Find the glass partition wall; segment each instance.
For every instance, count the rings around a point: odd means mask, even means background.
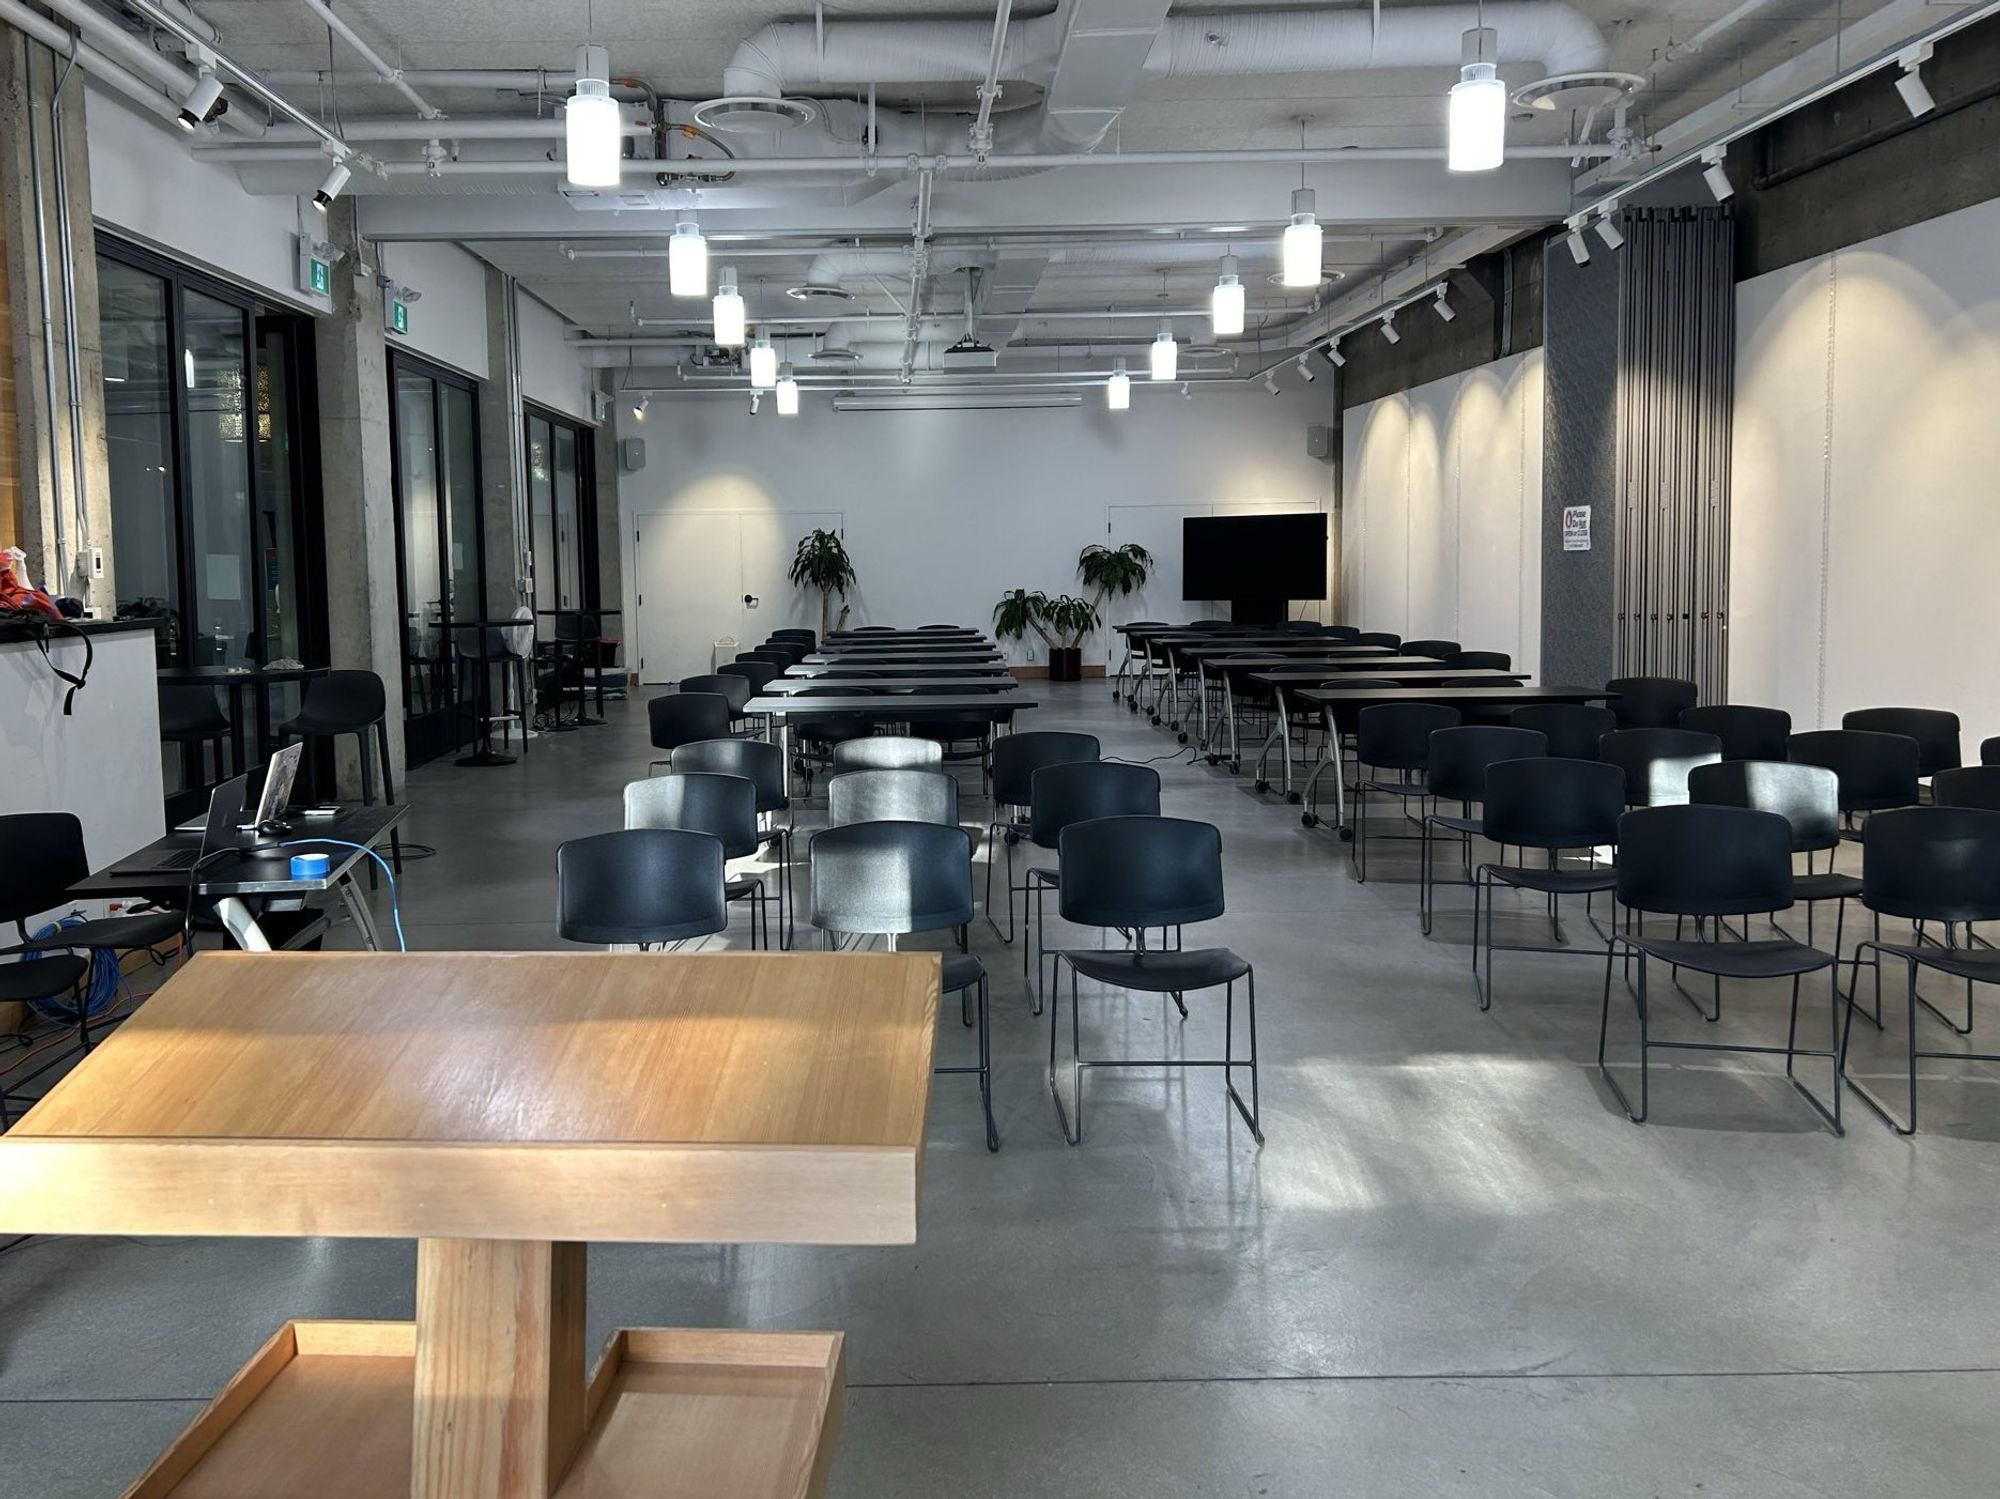
[[[593,609],[599,604],[592,429],[543,408],[528,406],[525,417],[528,505],[530,514],[536,610]],[[551,619],[540,620],[540,632],[545,638],[554,635]]]

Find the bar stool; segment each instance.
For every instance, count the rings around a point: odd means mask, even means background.
[[[336,739],[343,734],[353,734],[357,740],[364,806],[374,806],[374,754],[380,752],[384,802],[394,804],[395,794],[386,711],[386,694],[380,677],[369,670],[334,670],[307,682],[299,714],[276,727],[275,733],[281,746],[295,738],[303,740]],[[402,870],[399,834],[391,828],[392,865],[398,874]],[[308,773],[313,799],[319,799],[316,769]]]
[[[222,780],[227,773],[224,746],[232,730],[232,723],[218,704],[215,693],[209,688],[189,685],[163,684],[159,691],[160,738],[165,742],[194,747],[196,752],[197,787],[210,784],[205,778],[205,747],[212,742],[215,746],[216,781]]]

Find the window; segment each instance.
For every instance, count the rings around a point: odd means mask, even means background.
[[[530,407],[525,417],[527,478],[535,584],[535,606],[538,612],[596,608],[600,600],[597,572],[596,517],[591,429],[540,408]]]

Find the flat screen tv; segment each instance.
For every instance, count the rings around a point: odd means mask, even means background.
[[[1192,517],[1183,520],[1183,599],[1269,603],[1327,596],[1327,515],[1323,512],[1238,516]]]

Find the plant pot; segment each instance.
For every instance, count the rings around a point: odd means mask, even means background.
[[[1081,646],[1064,648],[1051,648],[1049,655],[1049,679],[1053,681],[1079,681],[1082,676]]]

